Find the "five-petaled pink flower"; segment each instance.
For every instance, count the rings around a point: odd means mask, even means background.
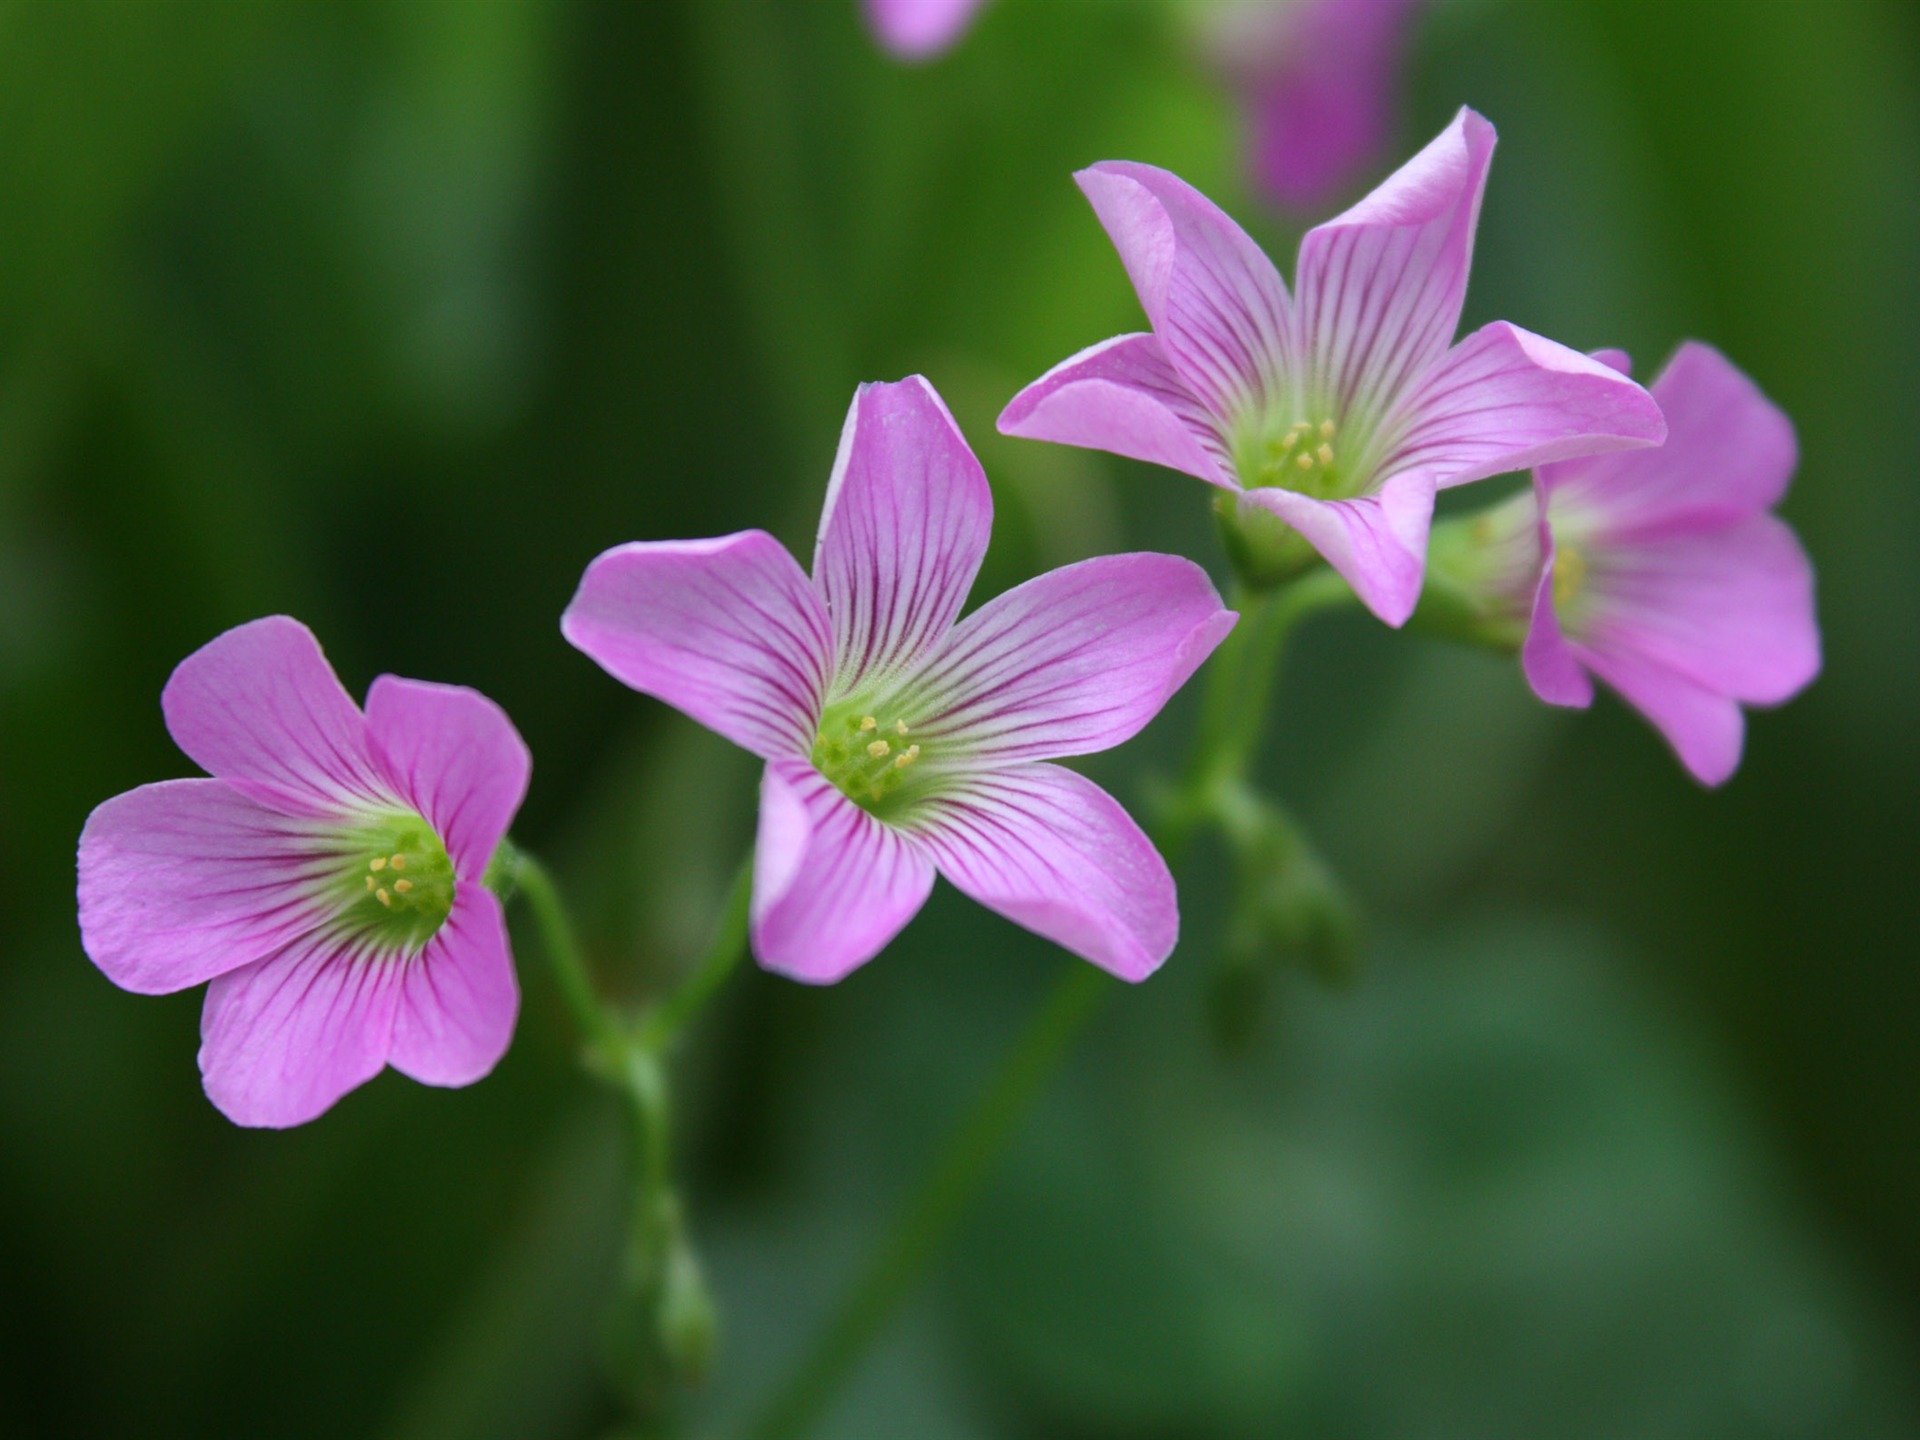
[[[1077,176],[1125,264],[1153,329],[1104,341],[1061,363],[1014,398],[999,420],[1004,433],[1103,449],[1179,469],[1235,494],[1239,508],[1265,511],[1302,535],[1388,624],[1403,624],[1419,596],[1436,490],[1551,460],[1656,443],[1665,435],[1658,408],[1643,390],[1604,364],[1502,321],[1452,344],[1465,293],[1479,205],[1496,136],[1483,117],[1464,109],[1440,136],[1350,211],[1310,231],[1301,244],[1295,297],[1262,251],[1217,207],[1177,177],[1147,165],[1106,161]]]
[[[1615,689],[1661,732],[1693,775],[1708,786],[1724,782],[1739,764],[1745,728],[1741,705],[1782,703],[1811,681],[1821,666],[1811,567],[1791,528],[1767,512],[1783,497],[1798,460],[1790,420],[1718,351],[1697,341],[1682,345],[1650,388],[1669,420],[1669,437],[1661,449],[1552,464],[1535,471],[1533,496],[1520,498],[1521,521],[1536,532],[1541,564],[1531,592],[1531,623],[1521,656],[1535,693],[1550,703],[1580,707],[1591,704],[1594,675]],[[1625,356],[1601,356],[1625,371]]]
[[[1291,211],[1305,211],[1334,200],[1382,154],[1394,122],[1401,57],[1420,0],[1235,0],[1208,18],[1207,47],[1241,99],[1253,180],[1269,198]]]
[[[897,58],[912,61],[932,60],[952,46],[966,30],[985,0],[863,0],[869,25],[883,46]]]
[[[970,897],[1128,980],[1144,979],[1172,950],[1179,926],[1174,886],[1163,860],[1127,813],[1098,786],[1049,760],[1106,749],[1138,733],[1229,631],[1235,619],[1193,562],[1159,553],[1106,556],[1055,570],[1002,595],[955,624],[988,545],[992,505],[985,475],[932,386],[919,378],[860,387],[843,430],[822,515],[811,579],[773,537],[756,530],[710,540],[624,544],[593,561],[561,623],[567,638],[625,684],[663,700],[765,760],[751,908],[752,947],[764,966],[805,982],[833,982],[876,954],[924,904],[937,870]]]
[[[382,676],[371,686],[364,715],[338,682],[310,631],[281,615],[254,621],[221,635],[179,664],[161,698],[168,728],[179,747],[214,777],[149,784],[105,802],[90,815],[79,844],[79,910],[84,948],[113,982],[136,993],[167,993],[208,981],[199,1062],[209,1098],[242,1125],[285,1127],[312,1119],[388,1064],[428,1085],[463,1086],[486,1076],[508,1047],[519,1000],[500,903],[481,879],[525,792],[531,761],[518,735],[500,708],[473,690]]]

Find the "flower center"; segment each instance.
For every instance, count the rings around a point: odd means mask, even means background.
[[[456,887],[453,866],[442,841],[421,815],[398,811],[357,828],[344,837],[343,853],[351,859],[339,882],[344,902],[339,921],[349,930],[411,953],[421,949],[450,915]]]
[[[1269,436],[1256,448],[1252,486],[1285,488],[1323,498],[1340,495],[1338,456],[1334,443],[1338,431],[1334,419],[1326,418],[1318,422],[1296,421],[1283,433]]]
[[[911,727],[904,718],[876,713],[859,706],[836,707],[823,717],[811,760],[817,770],[855,803],[874,813],[898,805],[916,764],[921,761],[922,744],[910,739]]]

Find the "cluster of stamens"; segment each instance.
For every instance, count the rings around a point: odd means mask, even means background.
[[[1573,603],[1583,589],[1587,575],[1587,566],[1584,555],[1579,549],[1563,541],[1557,546],[1554,564],[1553,597],[1556,611],[1565,612]]]
[[[1318,470],[1324,472],[1331,469],[1337,456],[1332,443],[1336,433],[1336,425],[1332,419],[1324,419],[1316,425],[1307,421],[1296,421],[1283,435],[1266,441],[1266,455],[1261,468],[1261,478],[1277,484],[1294,484]]]
[[[826,720],[818,733],[812,761],[819,772],[850,798],[865,806],[875,805],[899,787],[908,768],[921,758],[921,744],[906,742],[911,729],[903,718],[885,724],[871,713]]]
[[[375,857],[369,863],[369,873],[365,878],[365,887],[383,907],[392,908],[394,894],[404,897],[414,889],[413,882],[398,873],[406,869],[406,857],[404,853],[395,853],[388,857]],[[380,872],[390,869],[394,873],[390,878],[392,890],[379,883]]]

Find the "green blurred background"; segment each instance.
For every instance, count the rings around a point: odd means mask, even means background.
[[[994,479],[999,521],[979,595],[1071,558],[1151,544],[1218,563],[1200,485],[1141,466],[995,436],[998,406],[1049,363],[1140,320],[1120,267],[1068,174],[1099,157],[1170,165],[1291,252],[1237,175],[1230,106],[1154,0],[1000,0],[948,61],[904,70],[878,56],[844,0],[11,0],[0,20],[0,1433],[24,1436],[574,1437],[602,1434],[617,1413],[598,1372],[599,1317],[618,1253],[623,1156],[615,1111],[575,1070],[567,1020],[526,935],[520,1036],[494,1077],[464,1093],[382,1078],[295,1133],[235,1130],[202,1099],[193,1062],[198,998],[120,994],[84,960],[72,920],[72,844],[93,803],[191,768],[165,737],[156,697],[173,663],[224,627],[276,610],[308,620],[357,694],[379,670],[476,685],[507,706],[537,756],[520,835],[562,868],[612,990],[643,999],[699,950],[752,824],[754,767],[691,724],[621,689],[560,641],[555,622],[585,561],[611,543],[767,526],[804,551],[853,383],[924,371],[947,396]],[[1753,720],[1746,766],[1722,793],[1701,793],[1619,704],[1572,716],[1536,705],[1512,664],[1335,616],[1301,638],[1266,766],[1373,917],[1366,967],[1344,992],[1280,974],[1253,1045],[1223,1054],[1203,1021],[1224,888],[1203,852],[1182,876],[1187,942],[1159,978],[1110,1004],[1016,1144],[949,1256],[823,1427],[831,1437],[1830,1437],[1920,1434],[1920,1165],[1914,961],[1920,706],[1920,11],[1897,0],[1441,0],[1414,46],[1402,154],[1471,102],[1501,128],[1467,322],[1504,317],[1582,347],[1624,343],[1649,368],[1683,335],[1717,342],[1796,417],[1805,459],[1786,509],[1819,566],[1827,671],[1801,701]],[[880,961],[828,992],[743,972],[686,1054],[680,1091],[690,1203],[726,1320],[722,1353],[691,1423],[724,1434],[781,1373],[1064,959],[945,890]],[[1191,711],[1184,703],[1094,772],[1132,801],[1176,762]]]

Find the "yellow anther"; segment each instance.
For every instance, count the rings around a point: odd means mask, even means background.
[[[411,880],[402,878],[394,882],[394,890],[399,893],[404,894],[410,891],[413,887]]]
[[[1330,445],[1324,442],[1319,445],[1316,453],[1321,465],[1331,465],[1334,458],[1334,451]]]
[[[878,759],[890,753],[890,747],[887,741],[881,740],[876,740],[867,745],[867,753],[871,758]]]
[[[383,887],[375,891],[376,897],[383,906],[391,907],[391,897],[388,890]]]
[[[370,875],[365,878],[366,887],[369,892],[373,891],[375,887],[375,882],[373,877]]]
[[[1302,453],[1297,457],[1295,462],[1297,467],[1303,471],[1309,470],[1313,467],[1314,461],[1313,456],[1307,453]]]
[[[374,872],[380,871],[386,867],[388,863],[387,857],[377,857],[370,861],[370,870]]]
[[[1583,589],[1587,569],[1584,557],[1578,549],[1562,544],[1556,553],[1553,589],[1553,599],[1556,607],[1567,607]]]
[[[1321,439],[1330,441],[1336,434],[1335,423],[1330,419],[1322,421],[1318,428]]]
[[[397,853],[391,857],[390,863],[393,869],[397,871],[405,869],[406,859],[405,854]]]
[[[1283,437],[1279,443],[1279,452],[1283,455],[1290,451],[1297,442],[1299,438],[1297,431],[1289,431],[1287,435]]]
[[[917,743],[909,747],[906,752],[897,757],[894,763],[896,769],[904,769],[916,760],[920,751],[920,747]]]
[[[904,720],[896,720],[894,728],[897,734],[903,737],[909,733],[909,728]]]
[[[877,722],[874,716],[869,715],[862,717],[859,723],[859,728],[861,732],[871,732],[877,728]]]

